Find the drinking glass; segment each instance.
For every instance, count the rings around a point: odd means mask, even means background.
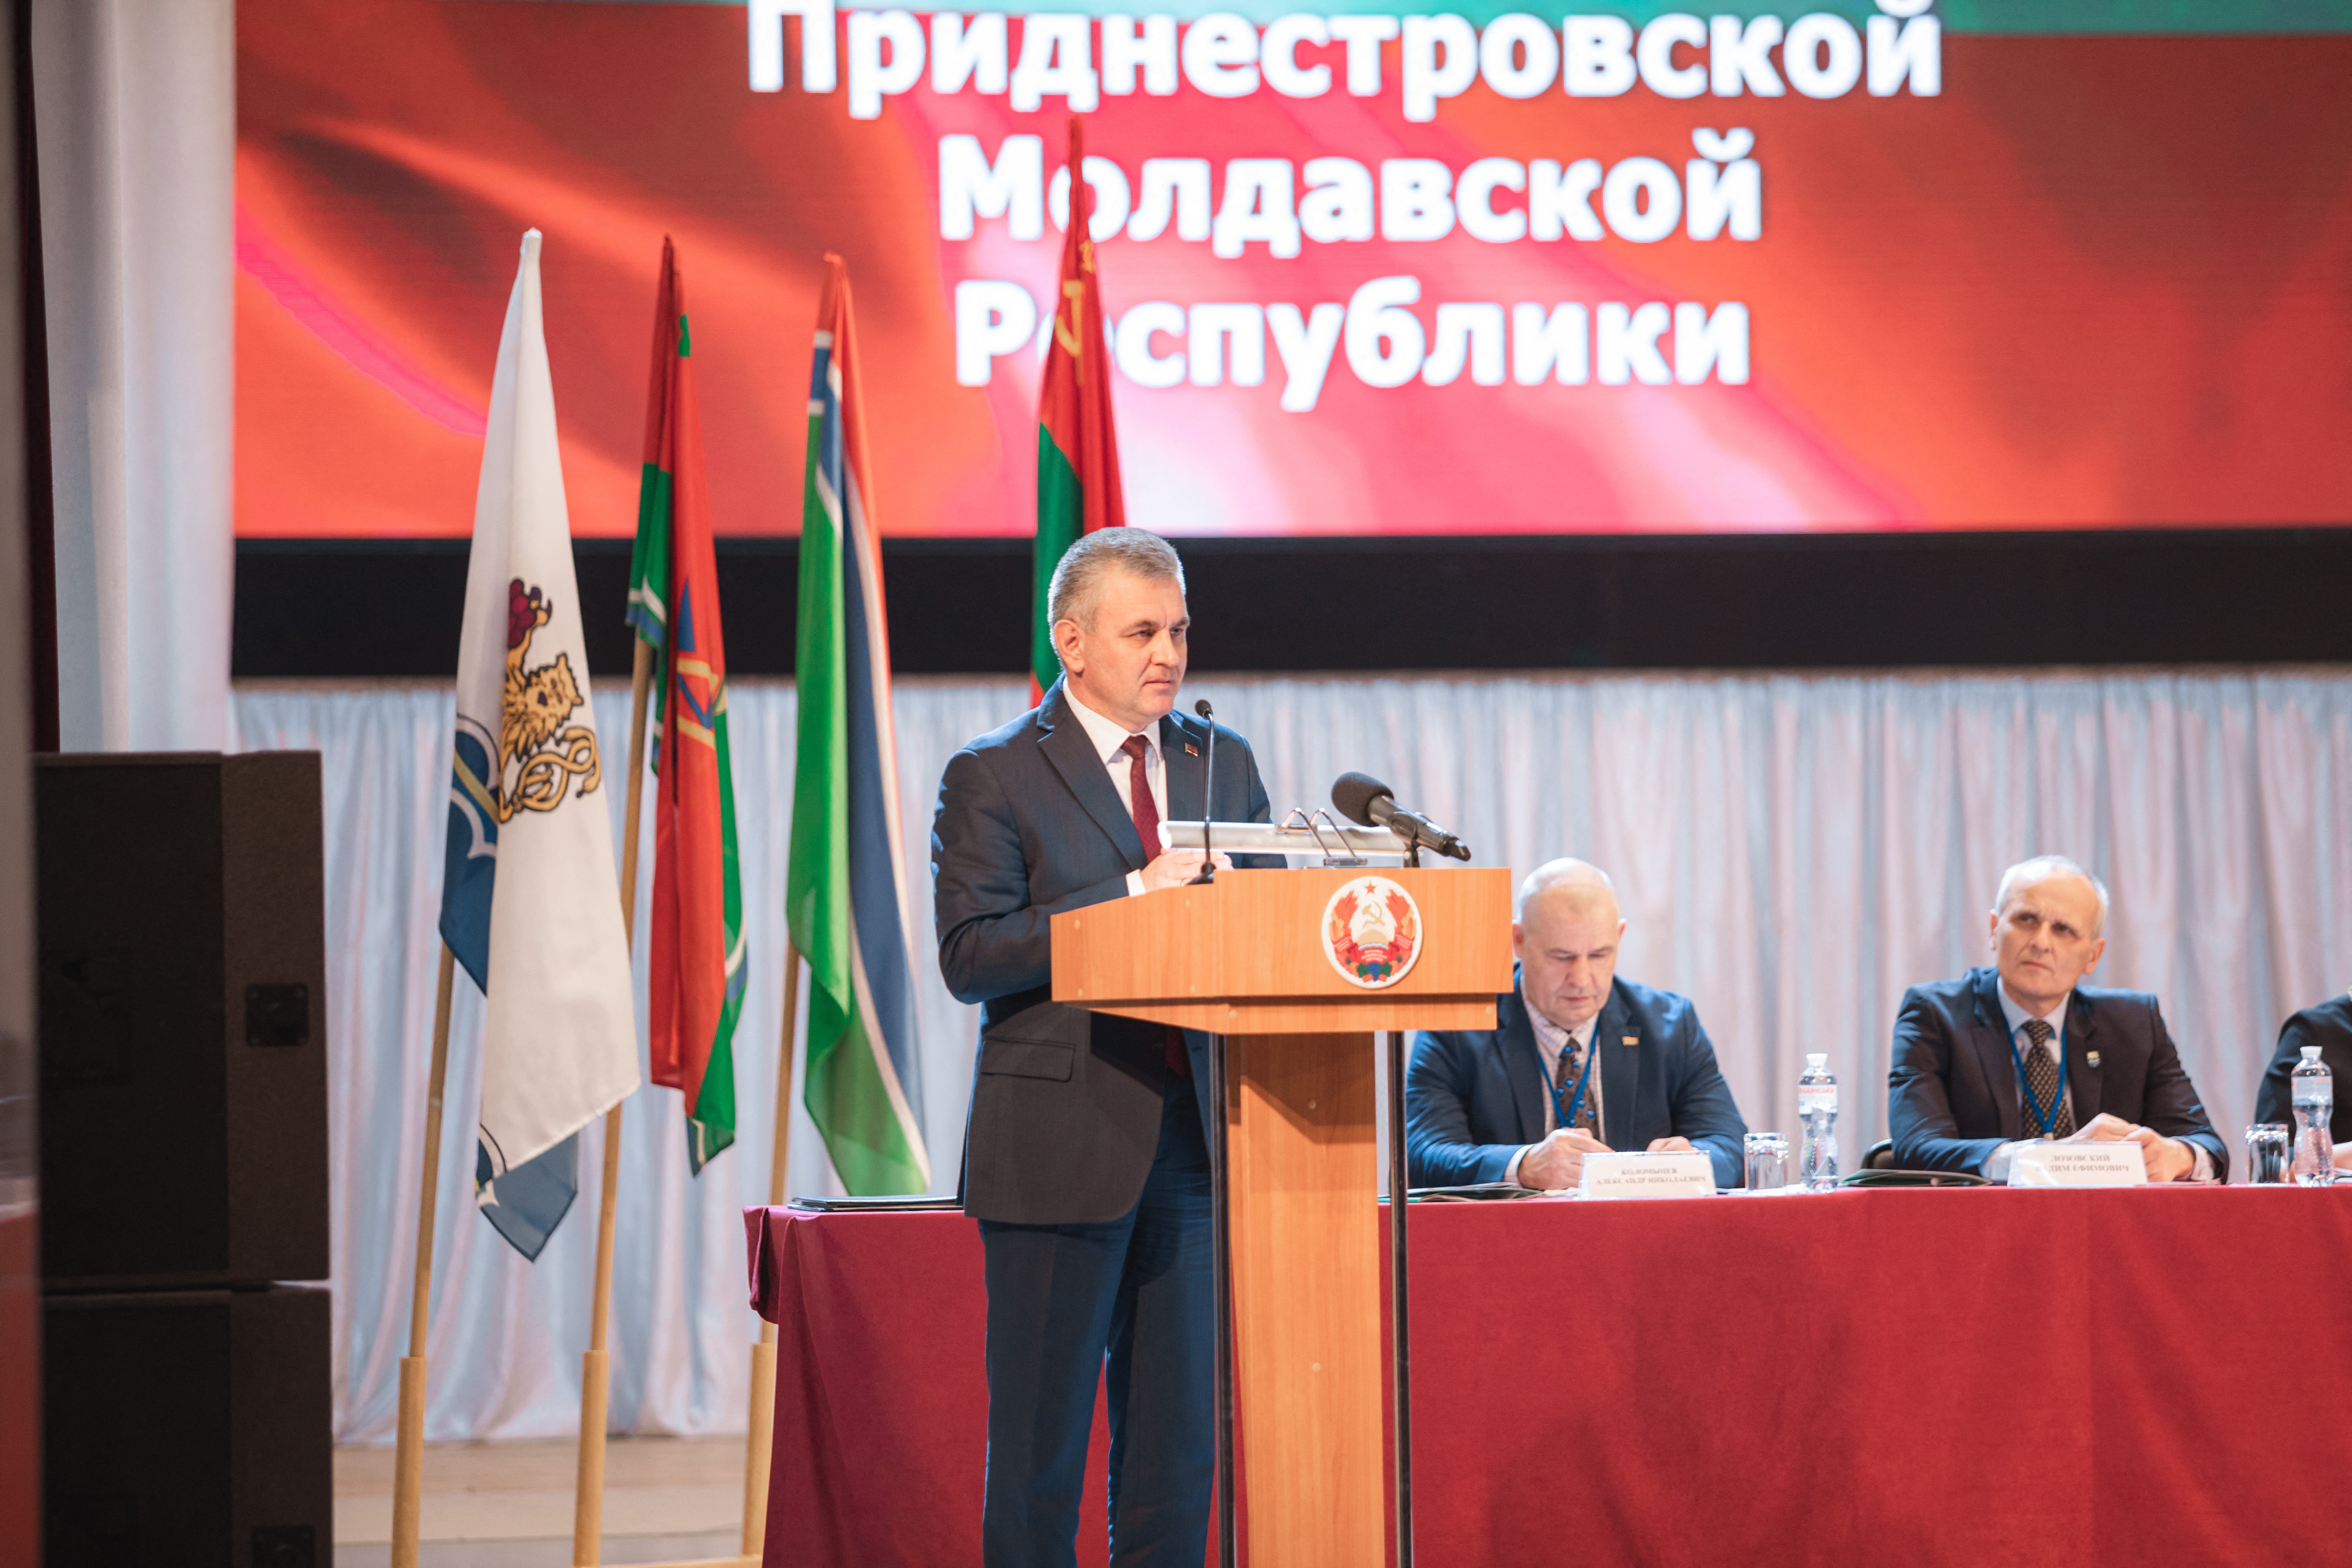
[[[1774,1191],[1783,1189],[1787,1182],[1789,1150],[1786,1139],[1778,1133],[1759,1132],[1746,1134],[1743,1141],[1746,1163],[1746,1187],[1751,1191]]]
[[[2245,1132],[2246,1182],[2250,1184],[2287,1184],[2290,1180],[2292,1146],[2290,1127],[2280,1123],[2249,1124]]]

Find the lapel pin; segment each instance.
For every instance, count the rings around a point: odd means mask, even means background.
[[[1192,756],[1196,756],[1200,754],[1196,747],[1188,742],[1184,747],[1185,754]]]
[[[1632,1035],[1621,1037],[1621,1045],[1631,1047],[1638,1046],[1640,1037]]]
[[[2101,1065],[2101,1057],[2099,1051],[2094,1050],[2086,1054],[2087,1066],[2095,1068]]]

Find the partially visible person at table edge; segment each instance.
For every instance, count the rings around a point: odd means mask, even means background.
[[[2352,1092],[2347,1092],[2347,1077],[2352,1074],[2352,993],[2347,993],[2294,1014],[2284,1024],[2275,1052],[2258,1086],[2254,1121],[2293,1125],[2290,1076],[2304,1047],[2317,1046],[2333,1076],[2335,1091],[2331,1127],[2336,1169],[2352,1173]]]
[[[1888,1092],[1895,1161],[1899,1168],[1968,1173],[2005,1183],[2017,1151],[2029,1140],[2138,1143],[2150,1182],[2226,1180],[2228,1150],[2209,1121],[2152,994],[2083,984],[2103,956],[2108,899],[2104,883],[2073,860],[2053,854],[2013,865],[2002,877],[1989,922],[1992,966],[1973,968],[1961,978],[1911,987],[1902,1001],[1895,1026]]]
[[[1718,1187],[1742,1184],[1745,1124],[1718,1068],[1711,1042],[1689,999],[1617,977],[1614,970],[1625,926],[1610,878],[1582,861],[1558,858],[1531,873],[1520,889],[1512,938],[1518,966],[1514,990],[1497,998],[1496,1029],[1416,1033],[1407,1084],[1409,1172],[1415,1186],[1502,1182],[1550,1191],[1576,1186],[1586,1153],[1694,1152],[1708,1154]]]

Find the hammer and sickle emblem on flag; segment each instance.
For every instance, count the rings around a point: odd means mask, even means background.
[[[1055,328],[1055,341],[1072,356],[1074,374],[1083,380],[1082,322],[1084,305],[1084,285],[1074,279],[1064,282],[1065,309],[1056,314]]]

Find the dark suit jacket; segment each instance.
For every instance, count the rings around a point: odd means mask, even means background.
[[[1155,1155],[1166,1081],[1164,1026],[1070,1009],[1051,1002],[1051,915],[1127,896],[1126,874],[1149,863],[1130,817],[1057,680],[1038,708],[971,742],[950,758],[940,792],[931,841],[940,967],[951,994],[983,1007],[983,1026],[967,1125],[961,1194],[966,1211],[980,1218],[1025,1224],[1089,1223],[1118,1219],[1136,1204]],[[1205,815],[1207,725],[1172,712],[1160,725],[1170,820],[1198,820]],[[1224,819],[1268,820],[1268,799],[1246,742],[1219,727],[1213,801]],[[1207,1079],[1206,1036],[1187,1032],[1196,1082]]]
[[[2024,1138],[2015,1063],[1994,967],[1974,968],[1959,979],[1911,987],[1904,996],[1895,1027],[1889,1081],[1889,1122],[1897,1168],[1976,1173],[2000,1142]],[[2153,994],[2078,985],[2069,1004],[2063,1034],[2067,1079],[2078,1127],[2105,1112],[2208,1149],[2217,1178],[2227,1179],[2228,1147],[2215,1132],[2182,1064]]]
[[[2254,1121],[2293,1125],[2290,1075],[2304,1046],[2318,1046],[2334,1079],[2335,1105],[2331,1124],[2331,1138],[2339,1148],[2352,1140],[2352,994],[2341,994],[2294,1015],[2284,1026],[2275,1053],[2258,1088]]]
[[[1516,987],[1497,1000],[1498,1028],[1486,1031],[1420,1032],[1415,1034],[1407,1084],[1409,1180],[1418,1187],[1501,1181],[1515,1152],[1543,1138],[1549,1099],[1546,1073],[1526,1004]],[[1591,1036],[1599,1057],[1592,1068],[1601,1088],[1603,1140],[1615,1151],[1640,1152],[1657,1137],[1682,1136],[1710,1156],[1718,1186],[1738,1187],[1744,1178],[1744,1122],[1717,1067],[1711,1042],[1687,998],[1618,978]],[[1621,1043],[1629,1035],[1640,1042],[1631,1049]]]

